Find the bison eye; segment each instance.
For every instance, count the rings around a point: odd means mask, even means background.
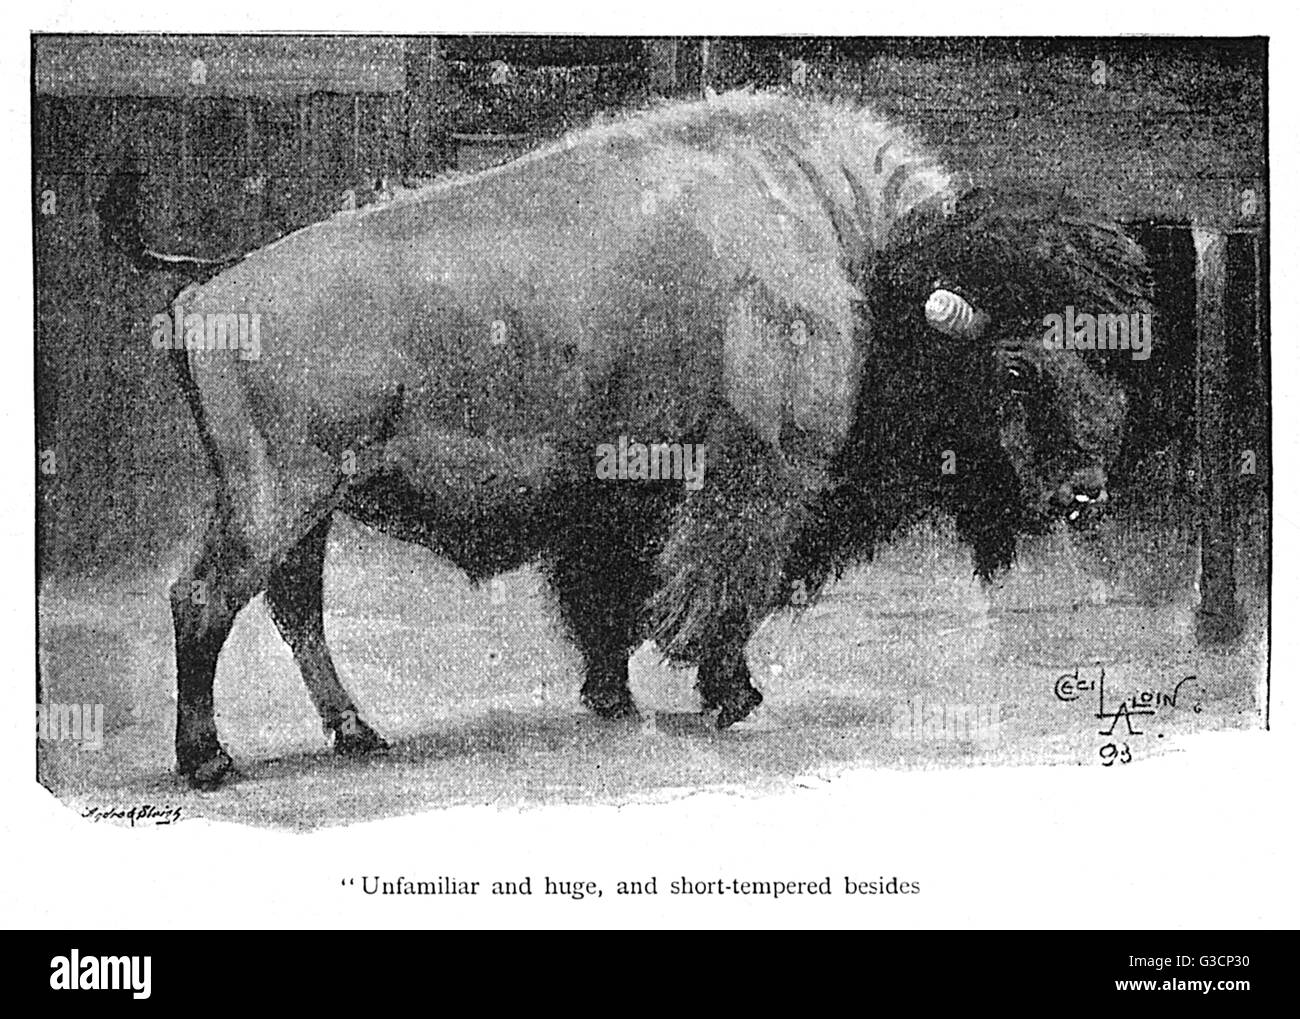
[[[1004,366],[1004,389],[1009,397],[1019,400],[1023,400],[1031,394],[1037,379],[1037,371],[1032,365],[1017,358]]]

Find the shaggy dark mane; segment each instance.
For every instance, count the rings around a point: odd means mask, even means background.
[[[1037,387],[1027,398],[1040,446],[1066,448],[1083,459],[1112,461],[1124,414],[1123,394],[1108,380],[1108,357],[1099,353],[1088,365],[1073,351],[1047,356],[1041,348],[1042,317],[1071,305],[1098,313],[1150,312],[1151,278],[1141,250],[1117,225],[1089,217],[1067,196],[1012,190],[977,189],[963,196],[950,217],[912,216],[899,224],[889,246],[873,264],[866,293],[881,348],[864,371],[853,429],[835,464],[836,483],[815,505],[812,522],[792,555],[786,572],[815,590],[856,562],[870,559],[878,546],[927,517],[942,512],[956,519],[958,537],[972,547],[975,573],[987,580],[1013,564],[1018,535],[1042,526],[1025,512],[1025,493],[1014,463],[997,439],[1008,388],[998,369],[1000,358],[1034,370]],[[939,336],[924,320],[923,300],[936,283],[954,288],[991,317],[991,329],[976,342]],[[936,469],[944,450],[955,454],[958,472],[946,476]]]

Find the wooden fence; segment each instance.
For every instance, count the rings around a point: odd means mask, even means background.
[[[601,39],[272,36],[37,36],[33,43],[33,128],[37,245],[38,444],[67,453],[59,474],[42,478],[42,546],[49,564],[87,562],[87,547],[138,548],[137,520],[181,511],[167,493],[195,485],[196,466],[182,409],[138,332],[165,295],[100,252],[93,206],[108,174],[125,163],[147,176],[146,228],[155,247],[212,256],[251,249],[351,202],[363,203],[384,183],[497,163],[602,111],[640,103],[650,94],[697,95],[736,86],[775,86],[857,98],[915,127],[970,184],[1014,183],[1073,191],[1096,208],[1129,223],[1158,263],[1168,348],[1132,386],[1146,425],[1133,438],[1127,472],[1163,494],[1162,508],[1188,506],[1199,525],[1206,616],[1233,632],[1235,559],[1243,498],[1251,519],[1267,519],[1269,452],[1268,196],[1265,50],[1258,40],[887,40]]]

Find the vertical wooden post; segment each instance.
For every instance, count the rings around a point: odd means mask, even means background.
[[[430,164],[430,173],[440,173],[454,165],[455,156],[451,134],[453,128],[450,104],[449,70],[445,45],[436,37],[432,40],[429,59],[428,101],[430,141],[435,155]]]
[[[1232,507],[1233,483],[1237,454],[1231,441],[1231,424],[1228,402],[1228,331],[1225,310],[1228,236],[1221,231],[1196,226],[1193,231],[1196,260],[1196,333],[1198,501],[1197,519],[1201,556],[1200,602],[1197,618],[1197,640],[1214,643],[1230,641],[1242,632],[1235,587],[1235,543]]]
[[[1263,376],[1263,294],[1261,248],[1261,238],[1257,235],[1253,235],[1251,241],[1253,265],[1254,303],[1254,326],[1252,342],[1256,365],[1260,372],[1261,391],[1267,391],[1267,381]]]
[[[310,177],[315,168],[311,166],[309,141],[311,132],[313,127],[311,115],[311,94],[304,93],[297,96],[298,118],[298,150],[297,154],[298,162],[297,169],[300,179],[314,179]]]
[[[178,104],[179,120],[179,178],[175,179],[171,205],[177,210],[175,221],[182,243],[189,244],[190,238],[194,235],[192,210],[195,204],[194,195],[191,142],[192,103],[188,96],[182,95]]]
[[[651,93],[663,96],[673,96],[677,90],[677,57],[678,45],[676,39],[661,39],[650,39],[646,43],[646,52],[649,69],[649,89]]]
[[[380,178],[395,178],[401,180],[401,165],[405,158],[405,134],[404,111],[405,97],[401,95],[384,95],[381,104],[382,164],[377,171]]]
[[[405,114],[401,175],[425,176],[430,173],[431,130],[431,77],[433,54],[433,40],[428,36],[415,36],[404,41],[405,76],[404,102]]]
[[[350,178],[355,181],[361,176],[361,137],[362,101],[360,93],[355,93],[352,98],[351,125],[351,149]]]
[[[649,75],[649,88],[652,94],[677,97],[701,97],[707,94],[711,77],[710,61],[711,40],[703,37],[652,39],[644,43]]]
[[[259,99],[251,96],[243,99],[245,157],[241,171],[245,183],[239,195],[239,236],[234,240],[239,250],[249,250],[258,246],[263,237],[261,231],[265,209],[265,196],[269,175],[259,122]],[[247,186],[249,182],[254,182],[252,187]]]

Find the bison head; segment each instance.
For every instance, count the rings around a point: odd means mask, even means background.
[[[960,537],[973,546],[976,572],[986,578],[1011,564],[1019,534],[1042,532],[1063,520],[1078,527],[1095,522],[1107,504],[1106,473],[1119,449],[1126,399],[1107,369],[1108,358],[1128,355],[1104,350],[1049,349],[1047,319],[1072,309],[1095,316],[1149,314],[1149,279],[1142,251],[1115,226],[1090,218],[1062,199],[982,190],[969,193],[951,209],[917,210],[901,222],[862,280],[872,337],[852,432],[839,460],[840,483],[825,503],[827,525],[840,533],[820,536],[826,547],[852,550],[831,565],[870,555],[876,543],[937,509],[955,516]],[[809,549],[814,564],[826,553]]]

